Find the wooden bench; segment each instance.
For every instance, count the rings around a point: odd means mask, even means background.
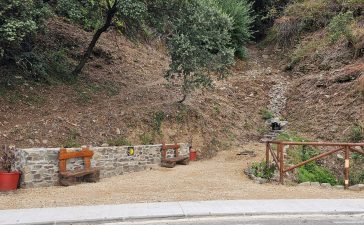
[[[176,164],[188,165],[189,163],[189,157],[179,155],[179,150],[180,146],[177,144],[171,145],[167,145],[163,143],[162,146],[162,155],[161,166],[164,167],[171,168],[175,167]],[[175,153],[175,157],[171,158],[167,158],[167,150],[170,150],[168,149],[173,149]]]
[[[87,148],[82,148],[82,150],[78,152],[74,151],[69,152],[64,148],[59,151],[59,170],[60,184],[64,186],[68,186],[73,185],[79,183],[83,181],[88,182],[95,182],[99,181],[100,173],[100,168],[91,168],[91,159],[94,154],[95,153]],[[67,160],[74,158],[82,158],[84,161],[84,169],[78,169],[71,171],[67,171]]]

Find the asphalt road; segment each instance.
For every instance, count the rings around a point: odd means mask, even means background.
[[[291,216],[257,216],[235,217],[217,217],[195,218],[184,219],[168,220],[159,220],[126,222],[112,223],[107,223],[103,225],[348,225],[352,224],[357,225],[364,225],[364,215],[342,215],[338,216],[328,215],[302,216],[296,215],[298,216],[293,215]]]

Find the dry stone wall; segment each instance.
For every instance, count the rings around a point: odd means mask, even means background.
[[[134,146],[134,155],[128,156],[128,146],[108,147],[92,147],[89,149],[95,152],[91,162],[92,166],[101,168],[101,178],[110,177],[132,172],[138,172],[146,169],[148,165],[159,164],[161,160],[161,145],[147,145],[143,146]],[[43,187],[58,185],[59,176],[58,159],[59,148],[34,148],[30,149],[20,149],[21,160],[17,166],[22,173],[20,186],[24,188]],[[67,169],[71,170],[83,168],[83,159],[69,159],[67,162]],[[189,148],[188,144],[180,144],[180,155],[189,156]],[[167,157],[173,157],[173,150],[169,150],[167,153]],[[78,148],[74,148],[69,150],[77,151],[82,150]]]

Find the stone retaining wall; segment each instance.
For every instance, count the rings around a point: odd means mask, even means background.
[[[127,156],[128,146],[112,147],[91,147],[90,149],[95,153],[91,161],[92,166],[101,168],[101,178],[121,175],[125,173],[136,172],[141,171],[146,169],[147,165],[156,164],[160,163],[161,157],[161,145],[148,145],[144,146],[134,146],[135,154],[132,156]],[[34,148],[30,149],[20,149],[21,160],[17,166],[22,173],[21,182],[21,187],[25,188],[40,187],[44,187],[58,185],[59,178],[58,159],[59,148]],[[83,168],[83,159],[71,159],[67,161],[67,169],[71,170],[81,168]],[[180,144],[180,155],[189,156],[189,146],[186,144]],[[167,157],[173,157],[173,150],[169,150],[167,153]],[[75,148],[69,150],[79,151],[80,149]]]

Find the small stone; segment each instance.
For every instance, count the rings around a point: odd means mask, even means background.
[[[42,141],[43,144],[47,144],[48,142],[49,141],[45,139],[43,140]]]
[[[118,127],[116,130],[116,134],[121,135],[121,131]]]
[[[268,59],[270,57],[267,55],[262,55],[263,60],[264,59]]]
[[[33,140],[38,144],[41,142],[37,139]]]
[[[331,188],[331,184],[329,183],[321,183],[321,187],[326,188]]]
[[[259,184],[264,184],[268,182],[268,180],[264,178],[260,178],[259,180],[258,178]]]
[[[343,155],[339,154],[336,155],[338,159],[344,159]]]
[[[364,190],[364,184],[359,184],[351,186],[350,185],[349,190],[355,191],[359,191]]]
[[[335,189],[342,190],[344,190],[344,186],[342,185],[336,185],[332,187]]]
[[[297,186],[310,186],[311,184],[311,182],[304,182],[302,183],[301,183]]]
[[[320,186],[320,183],[318,182],[311,182],[311,186],[315,186],[316,187]]]
[[[35,142],[31,139],[28,139],[28,142],[32,145],[34,145]]]
[[[100,146],[103,147],[108,147],[110,145],[106,143],[104,143]]]

